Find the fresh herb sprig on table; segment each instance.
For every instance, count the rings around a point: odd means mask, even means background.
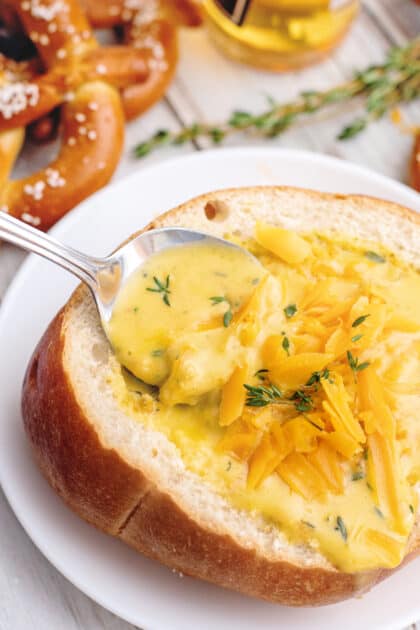
[[[341,131],[338,137],[341,140],[352,138],[366,128],[370,122],[377,120],[399,103],[411,101],[420,96],[420,38],[415,38],[408,45],[391,49],[385,62],[381,65],[371,66],[356,73],[350,81],[325,91],[307,91],[300,94],[296,101],[282,104],[269,100],[270,107],[262,113],[258,114],[240,110],[233,112],[228,121],[219,125],[195,123],[179,132],[171,132],[165,129],[157,131],[151,138],[135,146],[135,155],[140,159],[159,147],[167,145],[181,145],[189,141],[207,137],[215,144],[219,144],[228,136],[238,132],[251,133],[267,138],[277,137],[299,119],[332,105],[347,102],[356,97],[364,97],[364,113]]]

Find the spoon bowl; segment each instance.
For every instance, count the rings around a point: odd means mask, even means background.
[[[212,244],[236,249],[254,261],[256,265],[261,266],[258,260],[244,248],[220,238],[214,237],[204,233],[187,229],[174,227],[146,231],[133,238],[107,257],[101,258],[87,255],[61,243],[52,237],[0,211],[0,238],[19,247],[40,255],[75,275],[90,288],[96,304],[105,333],[109,339],[107,332],[107,325],[110,321],[117,298],[129,277],[153,255],[170,248],[195,243]]]
[[[239,250],[245,255],[253,259],[259,267],[259,261],[245,249],[228,241],[204,233],[183,228],[172,227],[170,228],[161,228],[147,231],[135,237],[108,257],[102,259],[96,277],[94,286],[88,283],[94,296],[102,322],[106,324],[110,321],[115,303],[120,292],[130,276],[153,255],[168,249],[179,246],[196,243],[211,245],[221,245]]]

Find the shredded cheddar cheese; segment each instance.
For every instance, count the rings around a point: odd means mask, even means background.
[[[255,240],[246,244],[266,268],[248,299],[236,309],[227,328],[210,304],[202,319],[212,323],[179,332],[165,354],[166,381],[160,383],[159,408],[142,415],[133,399],[130,412],[159,431],[163,431],[179,449],[186,466],[215,487],[235,506],[262,515],[271,526],[280,528],[294,544],[304,544],[321,551],[337,568],[347,571],[395,567],[404,556],[415,518],[420,477],[420,418],[420,277],[417,271],[373,243],[365,243],[336,234],[299,234],[259,222],[255,227]],[[116,375],[114,384],[116,393],[127,407],[127,393]],[[204,306],[211,297],[201,287]]]

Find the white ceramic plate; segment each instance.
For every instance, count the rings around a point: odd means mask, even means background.
[[[75,283],[69,275],[36,257],[30,257],[17,275],[4,301],[0,316],[0,481],[13,509],[29,536],[56,568],[85,593],[116,614],[147,630],[204,630],[309,629],[314,630],[335,627],[341,630],[360,629],[400,629],[420,617],[420,561],[412,563],[361,599],[318,609],[292,609],[261,602],[186,577],[182,579],[165,568],[137,554],[120,542],[100,533],[83,522],[65,507],[40,475],[33,461],[23,432],[20,414],[20,389],[26,365],[34,347],[49,321],[68,296]],[[401,185],[357,166],[334,159],[300,151],[269,149],[234,149],[195,154],[144,169],[92,197],[69,216],[54,231],[55,236],[72,245],[96,255],[106,254],[127,236],[142,226],[157,214],[195,195],[225,187],[264,184],[286,184],[344,193],[362,193],[395,200],[420,212],[420,196]]]

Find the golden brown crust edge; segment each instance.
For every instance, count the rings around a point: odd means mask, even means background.
[[[160,215],[150,222],[146,227],[139,231],[136,235],[146,230],[165,226],[165,219],[171,215],[181,214],[192,206],[195,207],[198,203],[202,204],[203,210],[206,203],[217,200],[219,195],[226,196],[239,191],[244,195],[258,191],[269,191],[287,193],[302,193],[316,201],[349,201],[356,204],[361,203],[365,208],[365,210],[376,208],[379,204],[383,209],[398,215],[398,216],[415,224],[420,225],[420,213],[398,203],[377,198],[369,195],[336,193],[324,192],[316,190],[289,186],[281,186],[259,185],[259,186],[226,188],[213,191],[195,197]]]
[[[103,531],[119,538],[140,552],[184,573],[248,595],[291,606],[320,605],[337,602],[366,591],[394,571],[380,570],[356,574],[349,574],[317,567],[304,567],[283,561],[272,561],[240,545],[230,537],[216,533],[198,524],[141,472],[128,465],[115,450],[104,448],[97,434],[77,402],[77,398],[63,364],[63,356],[66,314],[74,301],[83,299],[84,290],[77,290],[70,302],[53,320],[36,349],[28,367],[23,387],[22,410],[25,428],[40,468],[48,481],[69,507],[85,520]],[[417,537],[404,564],[419,553],[420,542]]]

